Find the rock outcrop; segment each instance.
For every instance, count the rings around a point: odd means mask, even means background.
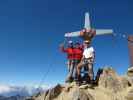
[[[101,74],[99,81],[99,86],[103,86],[101,87],[106,88],[112,91],[113,92],[117,92],[124,91],[122,90],[130,86],[130,84],[127,78],[126,77],[122,77],[118,76],[116,72],[111,68],[106,68],[103,70],[103,74]]]
[[[127,74],[128,79],[132,85],[133,83],[133,67],[132,67],[128,69]]]
[[[104,67],[103,72],[100,76],[98,85],[96,86],[90,85],[88,84],[79,86],[74,82],[69,84],[61,85],[59,84],[53,88],[48,90],[45,92],[35,96],[30,99],[35,100],[133,100],[133,85],[132,81],[131,72],[133,72],[133,71],[130,71],[130,77],[128,74],[124,76],[120,76],[111,68],[105,68]]]

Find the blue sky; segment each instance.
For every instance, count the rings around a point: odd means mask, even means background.
[[[110,28],[114,29],[114,32],[118,34],[125,33],[132,34],[133,19],[133,12],[132,14],[133,6],[133,0],[1,0],[0,3],[0,79],[2,84],[27,85],[38,85],[43,76],[47,74],[48,69],[50,71],[43,82],[45,84],[50,84],[63,83],[65,78],[67,74],[67,69],[65,64],[66,60],[65,54],[61,53],[58,47],[60,43],[64,41],[64,33],[67,32],[76,31],[82,29],[84,22],[84,13],[89,11],[91,17],[92,27],[97,28]],[[99,36],[94,39],[93,44],[96,51],[96,61],[94,69],[96,72],[98,68],[108,65],[111,66],[120,74],[126,73],[129,63],[128,53],[127,42],[126,40],[118,37],[114,38],[110,36]]]

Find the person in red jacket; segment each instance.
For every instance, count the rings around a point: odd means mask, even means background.
[[[74,70],[73,75],[75,81],[77,77],[76,68],[77,66],[81,60],[83,53],[83,45],[82,45],[78,42],[76,42],[73,50],[74,54],[73,56],[74,60]]]
[[[68,44],[66,48],[65,49],[64,44],[61,44],[60,46],[60,50],[65,53],[67,54],[68,64],[67,62],[68,66],[67,64],[69,72],[65,82],[72,82],[73,81],[73,77],[74,65],[74,49],[73,42],[72,41],[68,41]]]
[[[81,60],[83,52],[83,45],[82,45],[78,42],[76,42],[74,48],[74,59],[77,60]]]

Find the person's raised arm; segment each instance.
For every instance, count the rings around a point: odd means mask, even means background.
[[[64,43],[61,43],[59,46],[60,50],[63,52],[67,52],[67,50],[64,46]]]

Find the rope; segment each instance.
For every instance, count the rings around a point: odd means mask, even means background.
[[[41,87],[44,81],[48,75],[50,71],[51,68],[52,70],[52,67],[50,67],[50,63],[51,64],[50,62],[48,70],[46,72],[43,76],[38,86],[38,89]]]
[[[42,78],[38,86],[38,90],[42,85],[43,81],[45,80],[48,75],[50,71],[50,69],[52,69],[52,68],[49,64],[49,68],[48,69]],[[66,42],[70,40],[70,38],[65,38],[63,43],[65,44]]]
[[[118,37],[123,38],[129,40],[128,38],[128,34],[124,33],[120,34],[115,33],[114,32],[113,37]]]
[[[128,34],[118,34],[120,35],[115,34],[112,36],[117,37],[118,36],[125,39],[129,42],[133,43],[133,40],[129,38]]]

